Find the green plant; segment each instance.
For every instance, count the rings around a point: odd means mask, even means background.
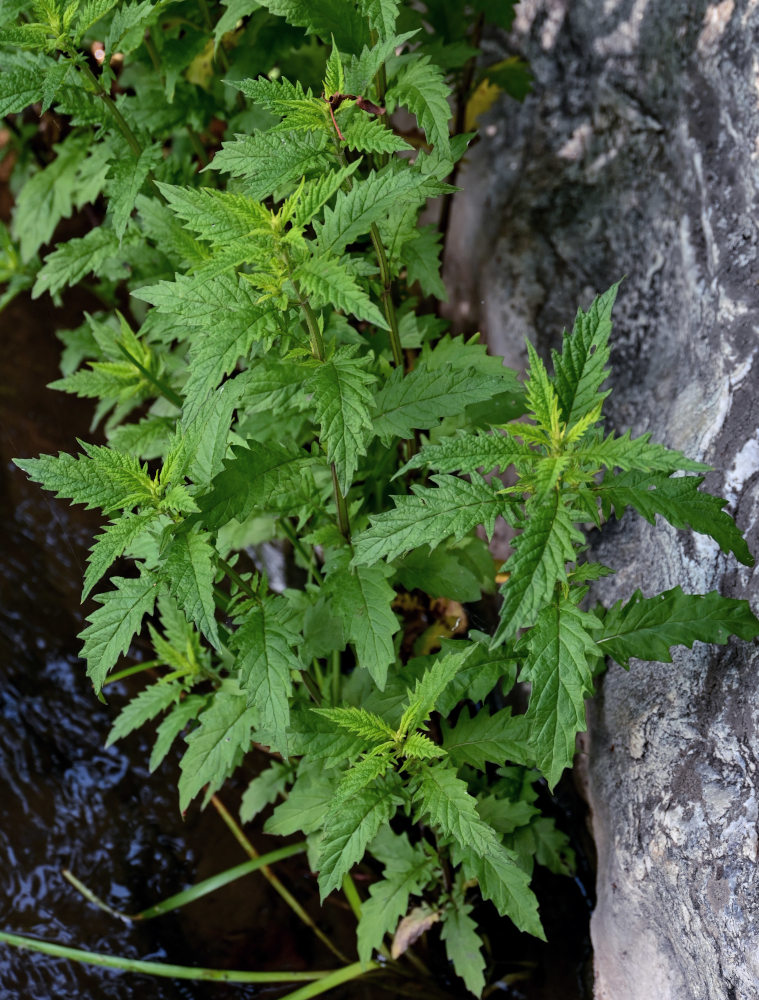
[[[61,140],[34,160],[25,118],[13,118],[17,202],[11,232],[1,234],[9,290],[55,295],[86,278],[102,306],[64,339],[62,391],[93,398],[108,444],[82,444],[82,453],[16,461],[45,490],[103,512],[107,520],[92,548],[82,597],[96,593],[82,652],[96,692],[128,673],[143,672],[147,683],[116,717],[110,743],[160,717],[150,768],[156,769],[184,733],[179,808],[212,801],[254,859],[244,870],[262,869],[302,919],[309,920],[215,796],[255,743],[272,759],[242,795],[243,825],[276,802],[264,829],[273,834],[302,836],[323,898],[342,888],[356,915],[358,961],[292,994],[303,998],[376,968],[375,952],[403,972],[414,940],[437,922],[452,966],[473,994],[484,992],[487,966],[472,906],[482,898],[529,933],[543,935],[530,880],[535,863],[571,872],[569,842],[536,807],[538,782],[553,788],[569,765],[603,658],[670,660],[670,646],[757,636],[759,624],[745,601],[673,591],[583,610],[589,585],[614,571],[588,559],[584,529],[629,509],[707,534],[746,565],[753,560],[723,501],[699,490],[707,467],[643,437],[605,433],[602,417],[615,286],[578,316],[549,372],[531,347],[525,384],[475,340],[450,335],[432,309],[445,292],[438,272],[442,233],[418,220],[428,198],[451,195],[450,179],[472,136],[449,133],[451,80],[464,107],[475,91],[474,47],[454,41],[468,29],[476,42],[484,16],[509,21],[511,4],[345,0],[230,0],[226,2],[12,0],[0,12],[0,113],[17,116],[34,101],[64,124]],[[466,604],[494,590],[496,572],[484,539],[500,516],[515,530],[495,635],[434,626],[418,638],[400,623],[403,610],[438,597]],[[303,586],[277,587],[249,558],[253,546],[275,538],[289,546]],[[100,224],[38,258],[60,219],[91,202],[106,207]],[[155,655],[112,674],[145,625]],[[350,872],[363,861],[377,877],[361,901]],[[525,681],[532,686],[526,713],[513,714],[512,691]],[[390,115],[401,107],[418,125],[402,135]],[[237,136],[213,150],[220,120]],[[115,562],[131,567],[95,593]],[[99,68],[84,52],[102,38]],[[511,470],[510,486],[481,474]]]

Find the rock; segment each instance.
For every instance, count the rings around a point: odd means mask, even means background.
[[[493,58],[520,51],[531,63],[537,86],[523,106],[504,99],[490,114],[460,180],[466,192],[455,205],[446,267],[456,323],[467,330],[482,329],[493,348],[521,368],[526,335],[546,353],[580,305],[626,273],[616,309],[609,425],[654,433],[654,439],[712,463],[705,487],[726,498],[754,553],[759,553],[759,241],[759,95],[758,0],[521,0],[512,36],[490,40]],[[734,643],[679,652],[671,666],[634,662],[629,674],[612,665],[591,708],[587,788],[598,851],[598,903],[592,922],[597,1000],[751,1000],[759,995],[759,879],[757,872],[759,665],[756,644]],[[758,575],[727,557],[707,538],[629,517],[606,526],[595,555],[620,571],[598,594],[608,603],[641,587],[646,594],[680,584],[695,593],[715,589],[759,604]]]

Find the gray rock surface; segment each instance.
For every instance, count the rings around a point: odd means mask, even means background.
[[[472,150],[461,182],[467,192],[455,207],[446,269],[459,326],[483,330],[493,348],[521,367],[525,334],[546,351],[580,305],[626,273],[615,313],[611,425],[653,431],[655,439],[712,463],[706,487],[726,497],[755,554],[759,547],[759,0],[522,0],[512,36],[492,40],[492,56],[522,51],[536,75],[535,93],[521,106],[503,100],[487,117],[482,142]],[[599,858],[598,905],[592,920],[597,1000],[752,1000],[759,997],[759,880],[757,836],[759,813],[759,657],[755,643],[727,645],[678,653],[672,666],[635,662],[630,674],[612,666],[591,709],[586,782]],[[604,601],[674,586],[749,598],[759,608],[759,574],[724,556],[708,538],[629,518],[606,527],[596,555],[620,570],[602,591]]]

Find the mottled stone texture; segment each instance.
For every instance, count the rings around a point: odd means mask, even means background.
[[[727,499],[754,552],[759,552],[759,243],[759,0],[524,0],[511,38],[492,40],[492,55],[520,51],[530,60],[537,79],[535,92],[522,107],[504,100],[491,112],[461,180],[466,191],[456,210],[447,268],[458,324],[485,331],[492,346],[519,367],[525,334],[546,351],[577,307],[626,273],[615,315],[612,426],[654,431],[654,438],[713,464],[706,486]],[[591,710],[587,786],[599,856],[598,901],[592,924],[598,1000],[752,1000],[759,997],[759,871],[757,867],[759,667],[756,645],[735,644],[678,653],[672,666],[635,662],[629,675],[613,665]],[[698,593],[714,588],[759,604],[759,576],[724,555],[708,539],[629,517],[606,528],[596,555],[620,570],[600,594],[606,600],[675,586]]]

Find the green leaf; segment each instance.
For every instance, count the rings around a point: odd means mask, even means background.
[[[247,237],[264,226],[269,227],[271,216],[269,211],[257,201],[245,195],[204,188],[196,189],[160,183],[158,187],[174,213],[184,220],[184,226],[202,238],[216,245],[222,245],[235,239]]]
[[[473,368],[464,373],[448,366],[430,371],[424,363],[420,363],[406,375],[400,367],[395,369],[375,397],[374,430],[387,447],[394,437],[412,438],[415,430],[433,428],[443,417],[459,415],[468,404],[485,401],[502,389],[500,379],[484,377]]]
[[[364,44],[369,43],[369,34],[365,24],[353,5],[336,0],[264,0],[261,4],[273,14],[284,17],[289,24],[306,29],[308,33],[318,35],[326,44],[333,38],[342,52],[358,52]]]
[[[451,111],[448,101],[451,93],[440,68],[430,61],[430,56],[419,56],[404,67],[388,94],[397,103],[408,109],[416,117],[428,140],[440,155],[450,159],[450,144],[448,123],[451,117]]]
[[[318,860],[320,896],[323,901],[329,893],[341,885],[343,877],[350,871],[351,867],[362,859],[367,846],[377,833],[381,826],[391,819],[399,804],[400,779],[394,774],[389,774],[382,780],[363,789],[350,799],[345,800],[341,809],[329,812],[324,829]]]
[[[331,609],[342,622],[345,636],[354,646],[357,664],[367,670],[378,687],[382,690],[385,686],[388,668],[396,660],[393,637],[400,628],[400,624],[391,606],[396,594],[386,579],[390,571],[381,566],[361,567],[352,570],[346,565],[328,577],[328,593]]]
[[[86,600],[93,588],[107,571],[115,560],[121,557],[124,552],[158,516],[157,512],[149,511],[148,512],[120,518],[104,527],[101,534],[96,537],[91,548],[83,584],[82,601]]]
[[[58,457],[45,455],[37,459],[15,460],[15,464],[46,489],[75,503],[85,504],[87,509],[98,508],[107,513],[120,509],[128,510],[138,505],[153,505],[156,497],[154,485],[146,470],[134,456],[121,453],[106,447],[79,442],[85,453],[76,457],[62,453]]]
[[[622,437],[610,433],[604,440],[579,445],[571,451],[572,458],[593,466],[628,470],[674,472],[679,470],[698,471],[709,471],[709,466],[686,457],[682,452],[669,449],[662,445],[649,443],[651,435],[647,433],[633,440],[629,430]]]
[[[152,719],[178,701],[184,689],[180,682],[158,683],[150,684],[128,702],[117,717],[110,731],[106,744],[106,748]]]
[[[335,789],[338,779],[336,774],[325,773],[322,763],[305,760],[300,762],[297,780],[289,792],[287,800],[277,806],[272,815],[264,824],[264,832],[274,835],[285,836],[301,832],[306,835],[316,832],[323,827],[332,807]]]
[[[133,0],[120,6],[111,21],[110,30],[105,42],[106,57],[108,61],[117,50],[127,56],[141,45],[144,39],[145,29],[156,20],[160,12],[161,8],[150,0]]]
[[[559,425],[559,401],[554,387],[547,373],[545,366],[532,345],[528,341],[527,348],[529,361],[528,374],[526,385],[526,394],[529,407],[539,427],[547,432],[553,431],[557,432]]]
[[[290,773],[290,768],[285,764],[275,760],[255,778],[251,781],[243,794],[239,812],[241,823],[245,824],[250,822],[268,805],[275,801],[278,796],[284,792]]]
[[[187,748],[180,763],[181,774],[178,785],[180,810],[184,814],[192,799],[205,788],[204,806],[236,768],[251,742],[251,733],[255,718],[255,711],[248,707],[248,699],[233,679],[226,679],[214,693],[209,706],[199,715],[199,725],[187,736]]]
[[[214,30],[214,47],[216,51],[224,35],[236,28],[238,21],[247,17],[261,7],[259,0],[223,0],[223,4],[226,9],[216,23]]]
[[[452,838],[460,845],[478,854],[487,854],[497,850],[500,846],[497,836],[491,827],[482,820],[476,808],[476,801],[468,792],[466,783],[457,777],[454,769],[443,762],[422,768],[413,779],[412,796],[416,819],[438,829],[444,836]]]
[[[380,716],[357,707],[340,707],[328,709],[311,709],[311,711],[349,733],[357,735],[366,743],[379,746],[396,737],[393,730]]]
[[[80,635],[84,642],[81,655],[87,662],[87,675],[91,678],[96,692],[100,691],[108,673],[118,660],[119,656],[127,652],[134,636],[140,629],[143,617],[153,612],[157,589],[155,580],[148,575],[135,579],[113,578],[114,590],[95,595],[94,599],[100,606],[87,617],[89,624]]]
[[[426,544],[433,548],[446,538],[453,536],[457,541],[478,525],[483,524],[487,533],[491,536],[497,515],[508,516],[511,505],[496,489],[474,473],[470,483],[452,476],[430,476],[437,488],[431,489],[418,485],[412,485],[413,495],[394,496],[395,510],[370,516],[371,527],[358,535],[354,541],[355,554],[354,565],[370,565],[384,558],[390,560],[410,549]]]
[[[309,298],[312,305],[318,309],[331,305],[347,314],[351,314],[382,329],[389,329],[388,324],[376,304],[372,302],[367,292],[359,286],[358,282],[345,268],[338,258],[319,255],[297,266],[292,275],[292,279]]]
[[[326,136],[319,134],[304,134],[277,132],[258,132],[253,135],[236,135],[234,140],[226,141],[207,168],[228,173],[234,177],[246,178],[246,193],[255,201],[262,201],[277,191],[288,186],[301,177],[325,168],[328,162],[325,152]]]
[[[366,447],[372,424],[370,413],[371,394],[368,388],[376,379],[366,368],[369,358],[356,356],[357,347],[340,347],[331,359],[319,364],[307,379],[306,387],[313,395],[314,416],[320,427],[320,440],[327,453],[328,460],[335,464],[339,486],[344,495],[349,491],[360,457],[366,453]]]
[[[249,440],[246,447],[232,447],[232,457],[225,460],[223,469],[212,482],[210,492],[197,500],[204,517],[204,524],[212,530],[220,528],[232,518],[243,521],[257,510],[282,509],[278,498],[296,490],[301,483],[305,467],[314,460],[302,449],[271,443],[264,445]]]
[[[532,682],[532,689],[524,724],[528,729],[529,745],[538,766],[545,775],[551,788],[555,786],[565,768],[571,766],[574,757],[576,733],[586,729],[585,699],[593,694],[592,661],[598,656],[592,632],[598,628],[598,618],[581,611],[571,602],[562,597],[558,602],[543,609],[534,626],[523,640],[527,649],[519,680]]]
[[[584,535],[573,525],[573,512],[566,507],[560,493],[554,491],[551,496],[529,513],[521,532],[512,542],[513,550],[502,571],[511,575],[501,589],[504,599],[500,612],[500,623],[493,641],[494,645],[514,637],[519,629],[531,625],[542,606],[551,600],[557,582],[567,581],[566,563],[576,558],[575,546],[584,543]]]
[[[100,20],[114,8],[121,0],[86,0],[85,4],[80,4],[76,19],[76,36],[77,42],[80,42],[82,37]]]
[[[463,648],[440,657],[435,660],[432,665],[422,676],[409,696],[408,706],[404,711],[399,728],[399,734],[404,735],[424,727],[442,694],[474,651],[473,644],[462,644]]]
[[[186,475],[197,485],[208,485],[222,470],[227,450],[234,410],[239,404],[243,386],[239,379],[231,379],[224,383],[209,396],[192,419],[183,419],[179,433],[182,447],[186,456]]]
[[[367,19],[370,28],[378,34],[381,39],[385,39],[393,35],[399,12],[400,0],[357,0],[357,6],[362,15]]]
[[[356,152],[375,154],[391,154],[411,149],[411,145],[384,125],[380,120],[362,112],[357,112],[341,129],[346,147]],[[444,289],[443,283],[439,281],[440,286]]]
[[[531,766],[532,756],[526,744],[526,732],[520,716],[513,717],[510,708],[500,710],[491,715],[484,707],[471,716],[465,706],[453,727],[442,721],[442,743],[451,760],[457,767],[466,764],[481,770],[490,762],[502,765],[508,761]],[[508,690],[509,686],[504,684],[504,689]]]
[[[362,757],[348,768],[343,774],[335,793],[334,802],[334,808],[341,808],[344,800],[352,798],[363,789],[370,785],[391,768],[395,762],[387,747],[384,752],[380,751]]]
[[[742,535],[732,518],[722,509],[728,501],[698,490],[705,477],[699,476],[687,476],[671,478],[665,473],[644,473],[632,471],[615,475],[607,472],[602,482],[594,489],[601,499],[604,517],[608,518],[612,509],[619,518],[627,506],[634,507],[651,525],[655,523],[656,514],[660,514],[675,527],[681,529],[689,526],[697,532],[708,535],[716,541],[723,552],[732,553],[743,565],[754,566],[754,560]]]
[[[181,530],[174,532],[165,555],[161,573],[165,584],[186,616],[212,644],[218,652],[222,649],[215,618],[213,587],[217,555],[207,532],[191,530]]]
[[[9,114],[16,114],[21,112],[27,107],[42,99],[42,92],[43,82],[38,76],[25,69],[5,69],[0,77],[0,118],[4,117]]]
[[[410,241],[404,252],[407,269],[407,284],[412,285],[417,281],[423,294],[434,297],[440,301],[447,301],[448,297],[447,290],[440,274],[441,266],[440,255],[442,251],[442,234],[434,224],[418,228],[418,237]]]
[[[596,298],[586,314],[579,308],[571,336],[565,334],[561,355],[552,351],[555,374],[554,385],[558,397],[562,419],[570,428],[591,411],[609,395],[609,390],[601,392],[601,388],[608,375],[609,348],[608,341],[612,326],[611,314],[619,286],[619,281],[602,295]]]
[[[486,854],[480,854],[470,847],[453,844],[454,863],[461,864],[467,878],[476,879],[483,897],[492,901],[501,915],[509,917],[519,929],[546,941],[537,910],[537,900],[529,887],[530,875],[519,866],[513,854],[499,843]]]
[[[175,740],[191,721],[195,720],[202,710],[208,704],[209,696],[205,696],[191,694],[178,704],[174,708],[161,723],[157,730],[156,742],[151,753],[149,764],[149,772],[153,772],[158,768],[169,752]]]
[[[138,194],[151,173],[162,161],[162,144],[155,143],[143,149],[138,157],[128,153],[113,160],[107,185],[108,203],[108,215],[111,220],[115,234],[121,241],[135,205]]]
[[[434,873],[434,860],[423,848],[421,844],[412,846],[405,834],[396,835],[387,827],[381,833],[384,851],[377,848],[379,836],[370,844],[370,851],[385,864],[384,878],[369,887],[369,898],[362,903],[361,916],[357,931],[357,945],[359,958],[364,965],[371,960],[372,953],[380,948],[385,934],[394,932],[399,920],[408,912],[410,895],[421,895]]]
[[[485,986],[485,977],[484,973],[486,962],[482,950],[483,943],[477,931],[477,923],[470,915],[473,907],[460,899],[444,913],[444,921],[441,933],[441,938],[445,944],[447,956],[452,963],[456,974],[461,977],[467,989],[477,997],[481,996]]]
[[[89,272],[97,272],[103,263],[118,252],[119,240],[114,230],[103,226],[90,230],[86,236],[79,238],[75,237],[61,244],[45,258],[43,266],[38,273],[32,292],[32,298],[37,298],[47,291],[53,296],[65,286],[75,285]]]
[[[352,177],[363,160],[359,157],[347,166],[325,172],[322,176],[312,180],[301,190],[295,209],[294,223],[298,227],[303,228],[311,222],[324,206],[345,184],[348,178]]]
[[[400,471],[398,476],[413,468],[427,467],[443,473],[458,471],[469,474],[481,470],[488,472],[504,471],[520,460],[534,461],[535,453],[528,446],[509,437],[494,433],[478,431],[445,438],[436,444],[423,447]]]
[[[747,601],[722,597],[716,590],[703,595],[686,594],[678,587],[649,598],[644,598],[638,589],[624,606],[621,600],[615,603],[604,616],[602,633],[592,636],[601,652],[612,657],[625,668],[629,668],[629,658],[672,663],[670,648],[675,645],[682,645],[691,649],[695,640],[708,643],[725,644],[733,634],[750,641],[759,635],[759,621],[752,612]]]
[[[470,603],[479,601],[483,591],[493,591],[493,561],[485,543],[481,539],[469,537],[457,544],[438,548],[432,551],[426,546],[415,549],[395,564],[395,579],[408,591],[418,589],[432,597],[442,597],[461,602]]]
[[[250,603],[238,621],[240,626],[233,635],[232,644],[237,652],[235,663],[240,672],[240,685],[247,695],[249,702],[256,705],[259,718],[259,726],[272,734],[276,741],[274,748],[285,756],[288,752],[287,729],[290,717],[289,699],[292,692],[292,671],[300,670],[302,665],[292,649],[303,637],[287,624],[288,606],[282,597],[269,596],[256,603]]]
[[[349,192],[339,192],[333,208],[325,208],[324,223],[316,222],[314,226],[320,248],[325,252],[334,256],[340,256],[348,244],[369,232],[373,223],[380,221],[402,199],[422,203],[426,197],[426,177],[412,170],[396,173],[390,166],[379,172],[373,171],[359,183],[354,184]]]

